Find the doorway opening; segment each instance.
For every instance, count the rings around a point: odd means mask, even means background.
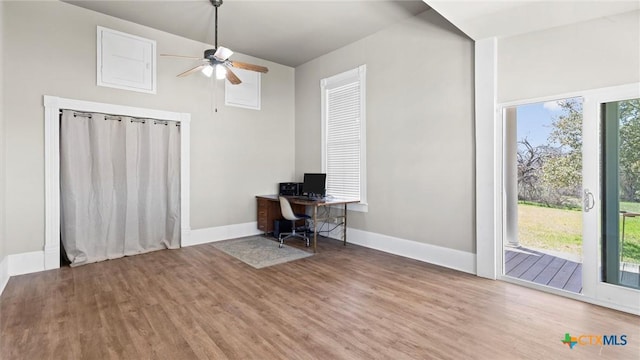
[[[61,263],[60,228],[60,218],[61,214],[60,201],[60,123],[59,118],[61,109],[73,109],[83,112],[91,112],[172,121],[180,123],[180,227],[180,238],[182,243],[189,243],[190,205],[189,185],[190,181],[189,169],[190,165],[190,114],[134,107],[61,98],[52,96],[44,96],[45,146],[45,235],[44,258],[44,270],[59,268]]]
[[[503,275],[573,293],[582,293],[582,233],[583,229],[582,216],[583,199],[582,172],[582,125],[583,119],[582,98],[576,97],[550,101],[508,107],[503,110],[504,126],[504,136],[505,234],[503,248]]]

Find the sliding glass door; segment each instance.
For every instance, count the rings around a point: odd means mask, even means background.
[[[602,281],[611,284],[640,289],[640,160],[640,98],[602,103],[601,108],[601,120],[602,178],[602,261],[603,267]]]
[[[606,305],[637,313],[640,312],[640,99],[640,86],[635,84],[630,86],[623,86],[591,92],[585,98],[584,108],[585,120],[583,126],[585,157],[583,163],[585,188],[593,189],[593,198],[584,198],[584,206],[593,206],[593,211],[585,213],[584,240],[584,294]]]
[[[563,99],[535,103],[507,105],[503,107],[504,142],[503,153],[503,247],[503,276],[514,281],[542,285],[554,292],[634,313],[640,314],[640,83],[579,93]],[[547,125],[538,119],[533,125],[525,123],[527,115],[537,108],[551,110],[555,105],[564,110],[551,115]]]

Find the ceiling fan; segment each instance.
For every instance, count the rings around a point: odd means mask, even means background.
[[[214,72],[216,73],[216,78],[221,79],[226,78],[232,84],[236,85],[241,83],[241,80],[232,72],[231,67],[264,73],[268,73],[268,68],[266,67],[237,61],[233,61],[229,59],[234,52],[229,49],[218,45],[218,9],[222,4],[224,0],[210,0],[211,4],[215,7],[215,49],[208,49],[204,51],[204,58],[188,56],[165,54],[159,55],[166,57],[175,57],[201,60],[201,64],[196,66],[177,75],[177,77],[184,77],[194,73],[200,71],[208,77],[211,77]]]

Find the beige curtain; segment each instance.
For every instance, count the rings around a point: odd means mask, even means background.
[[[93,113],[89,114],[64,109],[61,116],[60,137],[61,229],[61,237],[64,248],[72,266],[79,265],[167,248],[178,248],[180,244],[180,139],[178,123],[145,119],[137,119]]]

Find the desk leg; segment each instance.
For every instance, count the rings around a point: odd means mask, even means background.
[[[345,247],[347,244],[347,205],[345,202],[344,207],[344,217],[343,236],[343,243]]]
[[[626,215],[625,217],[623,213],[622,220],[623,218],[622,225],[622,230],[620,247],[619,251],[620,257],[620,262],[622,262],[622,258],[624,246],[625,236],[625,227]]]
[[[622,227],[622,232],[621,239],[622,239],[621,243],[624,244],[625,236],[625,224],[626,216],[623,215],[622,218],[623,218]]]
[[[315,254],[317,251],[317,207],[315,204],[313,207],[313,224],[314,228],[313,239],[313,250]]]

